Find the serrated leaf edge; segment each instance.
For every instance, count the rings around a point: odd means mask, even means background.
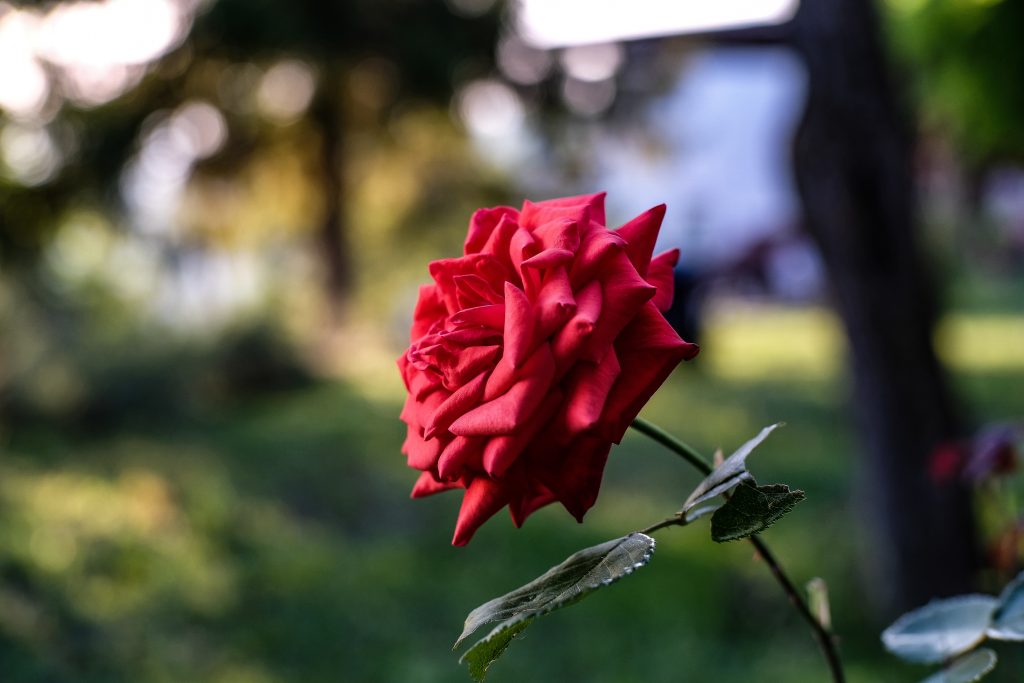
[[[557,598],[552,600],[547,605],[528,614],[521,613],[513,616],[494,627],[485,637],[477,641],[463,653],[459,660],[459,664],[465,663],[467,656],[478,647],[488,642],[505,631],[523,622],[527,624],[536,618],[570,605],[583,598],[588,593],[581,593],[563,602],[558,602]],[[622,573],[617,576],[603,580],[599,583],[600,587],[608,586],[629,575],[649,563],[654,553],[657,541],[652,537],[640,532],[634,532],[621,538],[625,540],[637,534],[648,539],[650,543],[644,553],[638,561],[623,569]],[[509,642],[518,636],[525,627],[513,635]],[[490,668],[489,662],[484,669]]]
[[[623,569],[623,573],[616,577],[601,582],[601,586],[609,584],[645,565],[649,562],[656,546],[656,540],[649,535],[641,532],[632,532],[624,536],[576,551],[558,564],[550,568],[537,577],[503,595],[492,599],[473,609],[466,619],[466,627],[454,644],[453,649],[457,649],[470,636],[485,624],[497,622],[501,624],[515,620],[520,614],[514,614],[504,619],[483,620],[479,625],[471,630],[467,630],[469,621],[474,614],[488,605],[501,601],[513,594],[538,581],[577,556],[606,543],[618,542],[608,550],[601,562],[624,542],[636,536],[640,536],[646,539],[644,553],[638,561],[632,565]],[[545,614],[556,608],[549,605],[558,601],[557,597],[548,602],[547,606],[532,610],[529,614],[536,615]],[[587,578],[600,564],[594,566],[576,582],[576,585]]]
[[[770,486],[782,486],[786,488],[786,492],[794,497],[792,504],[786,511],[773,519],[756,531],[741,536],[719,539],[712,537],[712,540],[718,543],[726,543],[745,539],[751,536],[759,534],[770,528],[793,510],[799,502],[806,500],[806,493],[800,489],[789,489],[788,485],[784,484],[770,484],[761,486],[754,486],[758,489]],[[726,506],[724,504],[714,511],[716,512]],[[712,516],[712,525],[714,522],[714,516]]]

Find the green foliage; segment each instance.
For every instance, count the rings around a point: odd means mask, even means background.
[[[502,622],[485,637],[472,646],[459,661],[467,663],[472,677],[477,681],[483,681],[488,668],[507,648],[513,639],[536,618],[575,603],[595,591],[614,582],[646,564],[652,555],[655,547],[654,539],[642,533],[634,533],[577,552],[533,581],[505,595],[490,601],[473,610],[466,619],[465,628],[455,644],[456,648],[470,635],[485,623]]]
[[[630,434],[609,460],[602,495],[583,526],[555,507],[542,509],[518,532],[503,524],[485,525],[477,542],[456,550],[447,545],[459,499],[443,495],[410,504],[406,495],[414,477],[397,454],[403,435],[394,424],[404,392],[389,360],[377,375],[372,365],[365,379],[207,403],[201,414],[169,415],[165,421],[121,420],[116,430],[83,433],[62,420],[4,423],[0,453],[0,677],[6,683],[338,683],[439,683],[468,679],[449,652],[451,627],[466,617],[465,598],[521,583],[570,549],[597,544],[671,511],[700,479],[642,435]],[[814,492],[788,520],[770,529],[772,543],[795,576],[826,575],[851,681],[918,681],[925,673],[881,649],[857,564],[859,546],[847,531],[863,512],[839,502],[853,497],[856,440],[842,414],[841,366],[807,363],[791,342],[816,338],[822,316],[767,308],[711,325],[701,367],[682,367],[644,411],[653,422],[682,425],[691,444],[709,454],[722,435],[752,433],[779,416],[788,422],[785,439],[764,441],[757,456],[777,481],[796,482]],[[670,681],[690,678],[728,683],[756,680],[821,683],[820,656],[804,629],[774,627],[781,620],[778,589],[744,546],[710,544],[702,534],[667,530],[654,568],[574,607],[575,615],[535,622],[487,677],[495,683]],[[960,387],[983,420],[1024,413],[1024,370],[1011,353],[998,365],[981,345],[961,345],[957,350],[986,359],[985,365],[953,365]],[[109,347],[111,363],[132,351],[123,345]],[[987,319],[969,312],[962,318],[972,330]],[[985,332],[993,343],[1014,338],[997,330]],[[827,553],[806,538],[828,538]],[[180,366],[157,357],[169,372]]]
[[[465,628],[455,644],[455,649],[471,634],[487,623],[500,622],[489,634],[470,648],[459,660],[468,665],[470,676],[477,681],[483,681],[491,664],[505,652],[513,639],[529,626],[535,618],[574,603],[596,590],[615,581],[647,563],[653,553],[655,541],[645,534],[638,532],[577,552],[533,581],[505,595],[490,601],[473,610],[466,619]],[[744,538],[760,532],[789,512],[804,496],[803,491],[792,491],[785,485],[756,486],[745,464],[747,457],[779,424],[764,428],[756,437],[747,442],[701,481],[676,516],[653,528],[671,525],[684,526],[712,512],[712,538],[719,542]],[[697,506],[719,496],[726,496],[726,503]]]
[[[1024,90],[1017,85],[1024,82],[1024,43],[1020,39],[1020,27],[1024,25],[1024,3],[1008,0],[969,2],[962,0],[889,0],[893,39],[916,76],[913,82],[924,110],[925,120],[950,128],[969,156],[979,160],[998,156],[1024,159],[1024,131],[1019,123],[1024,117]]]
[[[460,658],[460,663],[465,662],[474,681],[480,682],[485,680],[486,674],[491,664],[501,656],[509,646],[514,638],[531,624],[536,615],[529,615],[500,626],[485,638],[479,641]]]
[[[805,496],[804,491],[794,490],[783,484],[758,486],[746,466],[747,457],[782,423],[776,423],[762,429],[756,436],[745,443],[701,481],[687,499],[679,513],[686,525],[713,512],[711,531],[713,540],[720,542],[742,539],[761,532],[790,512]],[[724,504],[713,504],[696,507],[724,495],[727,499]]]
[[[728,501],[714,513],[711,522],[712,539],[717,542],[723,542],[742,539],[761,532],[790,512],[806,496],[802,490],[791,490],[787,485],[779,484],[758,486],[746,483],[735,489]]]

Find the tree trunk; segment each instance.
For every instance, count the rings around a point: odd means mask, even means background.
[[[919,252],[915,231],[916,201],[912,169],[913,137],[889,78],[875,10],[870,0],[803,0],[792,27],[794,43],[806,61],[809,77],[809,103],[795,142],[795,167],[807,226],[821,249],[839,314],[843,319],[852,357],[853,398],[866,456],[865,494],[858,504],[868,514],[877,579],[873,587],[887,610],[906,609],[936,596],[965,591],[971,586],[977,559],[969,493],[960,482],[939,486],[928,475],[928,458],[937,445],[960,435],[957,412],[931,341],[937,310],[933,289]]]
[[[321,139],[321,172],[324,213],[317,241],[323,266],[325,300],[330,310],[332,324],[336,325],[343,320],[345,306],[353,283],[352,262],[349,250],[346,220],[344,209],[344,171],[345,167],[344,136],[345,111],[338,68],[326,68],[311,110],[311,118],[318,127]]]

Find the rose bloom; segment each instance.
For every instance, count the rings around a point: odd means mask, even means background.
[[[435,283],[421,286],[411,331],[411,346],[397,361],[409,394],[400,418],[408,425],[403,449],[409,466],[422,472],[411,493],[414,498],[456,488],[465,490],[452,544],[465,545],[481,524],[507,504],[516,527],[540,507],[558,500],[578,521],[595,502],[611,444],[620,442],[634,417],[680,361],[697,355],[698,347],[681,339],[661,314],[671,304],[677,249],[651,257],[666,206],[656,206],[613,231],[605,228],[604,193],[525,204],[520,212],[507,206],[478,210],[471,219],[462,257],[433,261],[428,268]]]

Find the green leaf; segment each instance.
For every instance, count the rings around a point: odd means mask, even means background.
[[[711,522],[712,539],[717,542],[723,542],[741,539],[759,533],[792,510],[796,504],[806,498],[802,490],[790,490],[787,485],[779,484],[760,486],[745,484],[736,488],[729,500],[713,514]]]
[[[987,632],[988,637],[999,640],[1012,641],[1024,641],[1024,571],[1004,588],[998,599],[999,603],[992,623]]]
[[[696,488],[684,503],[682,510],[683,514],[696,506],[729,491],[743,482],[752,478],[745,465],[746,459],[754,449],[760,445],[769,434],[783,423],[777,423],[764,428],[758,435],[744,444],[720,465],[713,470]]]
[[[490,601],[473,610],[467,617],[464,630],[455,644],[455,649],[470,635],[486,623],[500,622],[487,636],[473,645],[459,660],[468,664],[470,674],[475,681],[483,681],[488,668],[508,647],[512,639],[525,629],[535,618],[572,604],[596,590],[608,585],[648,563],[654,551],[655,539],[641,533],[634,533],[577,552],[533,581],[503,596]]]
[[[881,634],[882,641],[889,651],[908,661],[926,663],[942,662],[972,649],[984,639],[993,614],[998,604],[995,597],[983,595],[967,595],[946,599],[933,601],[900,617]]]
[[[997,661],[996,653],[990,649],[982,648],[969,653],[955,660],[949,667],[942,670],[925,679],[922,683],[971,683],[979,680],[993,670]]]
[[[490,665],[500,657],[509,646],[514,638],[531,624],[536,616],[528,616],[512,624],[498,633],[499,628],[494,631],[487,637],[479,641],[459,659],[460,663],[467,662],[469,673],[473,680],[480,682],[484,681]]]

